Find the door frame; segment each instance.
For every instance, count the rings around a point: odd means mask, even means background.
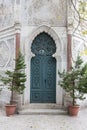
[[[31,59],[34,55],[35,56],[31,51],[31,45],[36,36],[40,33],[44,31],[45,32],[49,34],[54,40],[56,45],[56,53],[51,56],[55,57],[56,61],[56,105],[57,103],[60,107],[63,106],[64,100],[64,96],[63,98],[64,93],[63,89],[58,85],[59,78],[58,74],[58,70],[59,70],[63,71],[62,70],[67,68],[67,39],[66,32],[64,36],[63,36],[61,32],[66,29],[62,27],[60,29],[59,27],[53,28],[53,27],[51,28],[47,26],[43,25],[39,27],[34,27],[33,29],[31,26],[29,34],[26,39],[24,43],[25,57],[25,62],[27,66],[25,72],[26,70],[27,78],[26,85],[26,89],[25,89],[22,101],[23,101],[23,104],[29,104],[30,102],[30,69]],[[61,33],[61,37],[63,37],[62,40],[59,36],[59,33]],[[65,47],[63,51],[63,47],[65,44],[66,48]],[[64,37],[64,42],[63,40]]]

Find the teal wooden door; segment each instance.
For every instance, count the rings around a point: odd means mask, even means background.
[[[55,103],[56,99],[56,62],[55,58],[53,58],[49,56],[37,56],[33,58],[32,57],[31,66],[31,102],[42,103]]]
[[[55,103],[56,101],[56,59],[52,57],[51,51],[50,53],[49,46],[47,49],[49,50],[47,53],[46,49],[46,45],[44,49],[42,48],[42,44],[40,49],[40,45],[39,48],[40,50],[37,51],[37,53],[34,51],[36,51],[35,48],[32,48],[32,52],[33,50],[36,54],[37,55],[31,59],[31,85],[30,90],[31,88],[30,93],[30,102],[33,103]],[[45,37],[47,36],[49,37],[46,33]],[[47,39],[46,41],[44,39],[45,44],[46,43]],[[37,44],[36,40],[35,43],[36,44]],[[44,35],[43,33],[42,37]],[[52,47],[52,44],[51,45]],[[51,50],[52,52],[52,49]]]

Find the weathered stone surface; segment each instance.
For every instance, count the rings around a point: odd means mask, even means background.
[[[4,87],[3,87],[2,91],[0,93],[0,106],[3,106],[11,101],[10,100],[11,93],[6,86]]]
[[[6,28],[5,27],[13,25],[14,21],[14,0],[0,0],[0,31],[2,28]]]
[[[33,0],[35,1],[31,0],[30,1],[28,0],[23,0],[22,3],[22,24],[29,25],[40,25],[45,24],[55,26],[65,26],[66,24],[66,0],[40,0],[42,1],[38,0]]]
[[[87,48],[86,50],[87,46],[84,40],[82,39],[84,38],[79,39],[81,38],[78,38],[78,36],[74,36],[76,37],[73,37],[72,48],[72,52],[73,60],[76,60],[76,58],[79,54],[85,63],[86,61],[87,63]]]
[[[7,67],[13,68],[14,66],[14,61],[15,51],[15,47],[14,38],[10,38],[8,39],[4,39],[6,40],[2,39],[0,42],[0,68]],[[3,54],[4,54],[4,55],[3,56]]]

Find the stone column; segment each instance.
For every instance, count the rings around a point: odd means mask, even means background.
[[[72,60],[71,62],[72,58],[72,40],[73,26],[73,16],[72,5],[70,0],[67,0],[67,71],[68,69],[69,71],[72,64]]]
[[[16,60],[18,58],[20,47],[20,33],[16,33],[16,52],[15,56],[16,54]]]
[[[15,29],[15,44],[16,42],[15,47],[15,59],[17,59],[19,55],[20,45],[20,34],[21,28],[20,23],[15,23],[14,27]],[[14,101],[17,102],[17,113],[20,108],[21,110],[22,104],[22,95],[17,94],[19,93],[14,93]]]
[[[72,65],[72,39],[73,25],[73,18],[72,5],[70,0],[67,0],[67,71],[69,71]],[[72,100],[69,94],[70,93],[65,93],[64,98],[64,106],[67,108],[68,105],[71,104]]]
[[[25,58],[26,67],[25,71],[27,76],[26,87],[25,92],[24,90],[24,95],[23,104],[25,105],[30,104],[30,81],[31,67],[31,60],[35,55],[35,54],[31,52],[31,44],[27,43],[29,42],[29,39],[26,39],[28,40],[24,43],[26,43],[25,48],[26,53]]]
[[[72,60],[72,35],[71,34],[67,34],[67,70],[69,71],[71,67],[72,63],[71,58]]]
[[[62,57],[58,54],[62,54],[57,52],[60,52],[58,51],[58,47],[57,46],[56,53],[51,56],[54,57],[56,60],[56,105],[57,103],[60,108],[61,108],[63,104],[62,105],[63,101],[63,96],[62,98],[63,94],[62,92],[63,92],[61,87],[58,85],[59,77],[58,72],[60,67],[60,71],[62,67],[62,63],[61,65],[62,61]]]
[[[15,0],[14,9],[14,18],[15,24],[14,25],[15,29],[16,41],[16,60],[18,57],[18,55],[20,47],[20,38],[21,24],[21,4],[20,0],[16,1],[18,0]]]
[[[17,59],[19,55],[20,45],[20,40],[21,28],[21,24],[20,15],[21,17],[20,12],[20,8],[21,4],[20,6],[20,0],[19,1],[18,3],[17,0],[15,0],[14,9],[14,17],[15,25],[14,23],[15,35],[15,59]],[[17,109],[20,109],[22,104],[22,95],[17,94],[19,93],[14,93],[14,99],[17,103]]]

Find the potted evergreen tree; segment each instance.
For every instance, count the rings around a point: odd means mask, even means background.
[[[70,70],[67,72],[65,70],[61,73],[62,72],[58,72],[58,73],[60,77],[59,85],[67,92],[69,92],[70,95],[72,99],[72,105],[69,106],[68,111],[69,109],[69,114],[73,116],[77,115],[79,109],[79,105],[76,104],[76,99],[84,100],[85,99],[84,94],[87,93],[87,64],[83,64],[83,62],[81,58],[79,57],[81,56],[78,56],[76,61],[74,62],[74,66],[72,66]]]
[[[15,113],[16,108],[16,104],[14,102],[14,97],[13,99],[14,92],[18,93],[19,94],[23,94],[25,87],[26,75],[24,69],[25,71],[26,66],[24,62],[24,57],[21,53],[20,51],[19,54],[18,59],[15,60],[15,67],[13,71],[9,71],[9,70],[6,71],[4,76],[0,76],[2,77],[0,78],[3,83],[3,84],[8,86],[8,88],[11,92],[10,104],[7,104],[6,107],[6,112],[7,116],[12,115]]]

